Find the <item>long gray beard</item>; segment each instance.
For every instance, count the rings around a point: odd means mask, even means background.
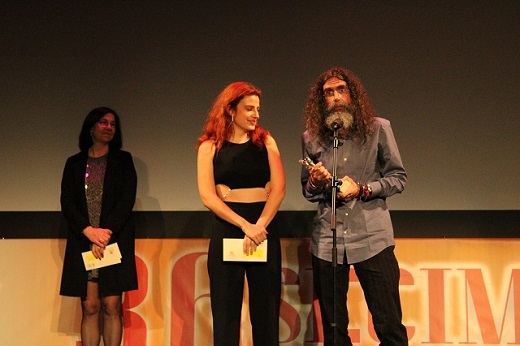
[[[353,122],[353,115],[350,113],[346,111],[337,111],[339,112],[334,112],[329,114],[326,119],[325,123],[328,129],[334,130],[332,124],[335,122],[340,125],[340,128],[347,130],[350,128]]]

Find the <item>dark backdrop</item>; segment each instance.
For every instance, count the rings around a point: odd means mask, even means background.
[[[175,1],[153,2],[123,1],[1,1],[0,6],[0,211],[59,212],[59,185],[65,159],[77,151],[77,138],[83,118],[92,108],[102,105],[113,107],[122,116],[125,148],[133,153],[139,177],[137,211],[204,211],[197,194],[195,142],[212,101],[225,84],[238,80],[251,81],[264,90],[260,123],[271,131],[280,146],[287,174],[287,195],[281,210],[291,211],[310,210],[316,208],[301,197],[299,182],[300,134],[303,130],[302,113],[309,86],[323,70],[338,65],[352,69],[362,79],[378,112],[392,123],[410,181],[404,193],[389,199],[390,209],[413,211],[462,210],[520,210],[519,192],[520,72],[520,1],[370,1]]]

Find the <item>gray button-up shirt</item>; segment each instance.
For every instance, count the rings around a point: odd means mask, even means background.
[[[390,122],[382,118],[375,118],[373,125],[374,132],[363,145],[349,139],[341,140],[338,148],[337,165],[337,178],[340,179],[347,175],[357,182],[370,184],[372,191],[372,195],[368,201],[354,200],[337,200],[336,209],[337,263],[342,264],[346,253],[347,262],[352,264],[363,261],[377,254],[386,248],[395,244],[392,223],[386,202],[386,198],[404,190],[407,178],[393,133]],[[318,203],[318,209],[313,221],[313,228],[310,249],[312,254],[321,259],[332,262],[332,247],[333,243],[331,225],[331,190],[322,188],[312,189],[308,182],[309,176],[307,169],[302,168],[301,177],[303,195],[307,200]],[[308,156],[316,163],[321,161],[326,169],[332,174],[333,158],[333,146],[324,147],[306,131],[302,135],[302,149],[304,157]]]

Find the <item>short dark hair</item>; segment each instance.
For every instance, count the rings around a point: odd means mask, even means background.
[[[79,135],[79,147],[82,152],[86,152],[93,144],[91,133],[92,127],[104,116],[109,113],[113,114],[115,118],[115,131],[114,136],[109,145],[109,149],[115,149],[119,150],[122,146],[122,137],[121,124],[120,119],[118,115],[113,109],[106,107],[99,107],[90,111],[87,115],[83,123],[81,131]]]

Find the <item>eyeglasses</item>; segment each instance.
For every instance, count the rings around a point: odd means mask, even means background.
[[[113,128],[117,127],[116,126],[116,122],[110,122],[104,119],[102,119],[98,121],[98,125],[101,127],[106,128],[110,125]]]
[[[334,97],[336,92],[341,96],[347,95],[349,92],[347,87],[343,86],[340,86],[335,89],[329,88],[324,90],[324,93],[325,97],[329,98],[330,97]]]

